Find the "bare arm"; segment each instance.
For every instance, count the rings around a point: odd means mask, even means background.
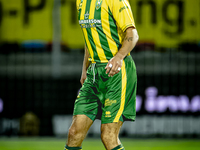
[[[86,46],[85,47],[85,51],[83,63],[82,69],[82,73],[80,81],[83,86],[83,84],[87,76],[87,70],[90,64],[90,61],[89,63],[88,59],[90,56]]]
[[[122,67],[123,58],[124,59],[131,50],[132,52],[132,50],[135,46],[139,38],[138,34],[136,29],[132,27],[129,28],[125,31],[126,33],[121,49],[118,52],[108,63],[105,69],[106,69],[106,73],[110,73],[109,74],[108,76],[112,76],[120,71],[117,69]],[[112,67],[109,67],[110,64],[112,64]]]

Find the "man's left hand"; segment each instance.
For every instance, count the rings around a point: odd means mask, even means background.
[[[111,75],[111,77],[120,72],[122,65],[123,59],[120,58],[116,56],[115,55],[112,59],[111,58],[105,68],[106,70],[106,74],[108,74],[109,78]]]

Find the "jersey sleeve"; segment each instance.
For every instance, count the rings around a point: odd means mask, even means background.
[[[111,11],[113,16],[116,21],[116,22],[123,32],[129,27],[134,27],[135,29],[135,24],[131,8],[129,3],[128,0],[112,0],[111,6],[109,7],[111,7]]]

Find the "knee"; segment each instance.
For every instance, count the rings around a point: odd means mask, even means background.
[[[105,133],[101,133],[101,139],[104,144],[105,142],[106,140],[107,142],[108,137]]]
[[[68,137],[73,137],[77,134],[77,130],[76,129],[71,127],[68,131]]]
[[[68,137],[75,138],[79,137],[80,138],[84,137],[85,135],[84,130],[80,130],[82,129],[75,127],[77,128],[73,127],[70,127],[69,131],[68,132]]]
[[[102,132],[101,135],[101,139],[103,143],[107,143],[108,141],[112,143],[113,142],[115,142],[118,137],[118,135],[112,132]]]

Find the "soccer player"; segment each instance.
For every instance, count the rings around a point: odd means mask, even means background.
[[[82,87],[75,102],[72,125],[69,130],[67,143],[65,147],[66,150],[81,150],[82,143],[90,127],[95,119],[101,119],[101,138],[104,145],[107,150],[125,150],[118,137],[120,129],[124,121],[134,121],[136,114],[135,104],[136,100],[136,91],[137,83],[136,68],[133,60],[129,53],[134,47],[138,40],[138,36],[133,17],[130,5],[128,0],[77,0],[77,6],[79,23],[82,29],[85,41],[85,52],[82,70],[81,81]]]

